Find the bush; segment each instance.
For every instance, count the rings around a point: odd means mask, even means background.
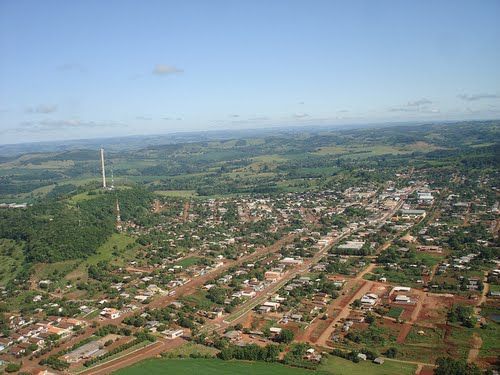
[[[9,373],[16,372],[20,370],[22,365],[20,364],[10,363],[6,366],[5,371]]]
[[[398,350],[396,348],[392,347],[388,349],[385,354],[387,358],[396,358],[396,357],[398,354]]]

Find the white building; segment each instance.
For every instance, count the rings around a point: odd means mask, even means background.
[[[180,329],[176,330],[168,330],[164,332],[166,338],[169,339],[174,339],[183,335],[184,334],[184,330]]]

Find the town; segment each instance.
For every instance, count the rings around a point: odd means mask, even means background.
[[[106,259],[102,253],[86,264],[88,278],[79,266],[70,265],[63,273],[54,267],[39,279],[30,278],[29,285],[1,287],[1,301],[21,307],[17,313],[4,312],[1,323],[0,360],[9,366],[46,374],[61,371],[83,374],[102,374],[109,373],[148,357],[169,356],[183,348],[191,348],[191,354],[246,359],[232,348],[266,347],[273,342],[300,342],[299,346],[282,357],[285,364],[315,369],[330,355],[356,362],[371,361],[378,366],[411,365],[419,374],[432,369],[437,358],[446,355],[487,363],[496,356],[494,343],[498,335],[494,313],[500,304],[500,259],[498,255],[498,206],[496,189],[483,176],[472,182],[457,173],[447,181],[430,173],[410,168],[381,183],[362,182],[341,190],[315,190],[271,196],[243,196],[203,199],[190,199],[156,196],[144,219],[119,221]],[[475,191],[465,189],[468,183],[484,187]],[[21,210],[26,207],[11,206],[7,210]]]

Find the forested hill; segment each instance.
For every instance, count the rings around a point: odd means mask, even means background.
[[[98,194],[90,199],[84,200],[75,205],[71,205],[64,201],[49,202],[36,204],[25,209],[0,209],[0,238],[6,238],[25,242],[25,257],[28,262],[53,262],[71,259],[83,259],[95,253],[98,247],[104,243],[112,234],[115,230],[115,201],[117,196],[120,201],[120,208],[124,220],[131,219],[148,209],[152,199],[150,193],[142,189],[134,188]]]

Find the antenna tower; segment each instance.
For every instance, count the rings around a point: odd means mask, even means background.
[[[106,188],[106,180],[105,171],[104,154],[104,150],[105,149],[101,148],[101,160],[102,176],[102,180],[103,188]]]
[[[122,228],[120,212],[118,197],[116,199],[116,228],[119,230],[123,229]]]

